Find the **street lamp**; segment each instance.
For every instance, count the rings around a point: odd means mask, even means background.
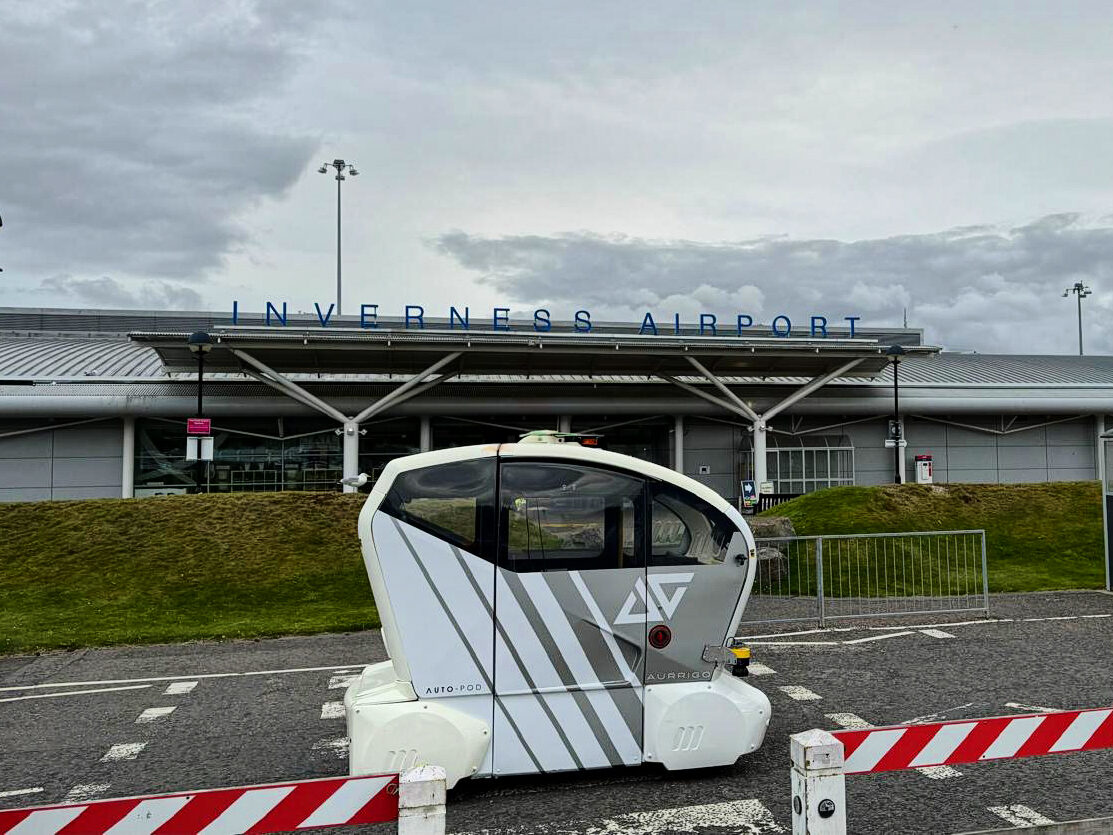
[[[1083,355],[1082,311],[1081,302],[1083,298],[1092,294],[1091,289],[1079,281],[1071,287],[1064,290],[1062,294],[1064,298],[1069,297],[1073,292],[1077,297],[1078,321],[1078,332],[1079,356]]]
[[[318,173],[327,174],[330,167],[336,170],[335,178],[337,182],[337,256],[336,260],[337,290],[336,313],[339,317],[342,313],[341,306],[342,295],[341,286],[341,184],[346,179],[345,172],[354,177],[359,174],[353,164],[341,159],[336,159],[330,163],[323,163],[318,170]]]
[[[203,417],[203,383],[204,361],[205,355],[212,349],[213,343],[212,337],[205,331],[193,332],[188,338],[187,343],[190,351],[197,356],[198,368],[197,409],[197,417]]]
[[[893,365],[893,417],[890,423],[889,437],[894,449],[894,483],[899,484],[903,483],[902,472],[902,454],[903,434],[900,422],[899,399],[899,363],[906,352],[900,344],[894,344],[887,349],[886,354],[891,358]]]

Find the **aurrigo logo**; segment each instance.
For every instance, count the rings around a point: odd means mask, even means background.
[[[642,624],[647,621],[663,621],[672,619],[694,576],[693,572],[655,574],[648,576],[648,590],[645,580],[641,577],[636,579],[634,589],[630,592],[614,621],[614,625]]]

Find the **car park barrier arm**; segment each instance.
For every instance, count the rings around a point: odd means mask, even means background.
[[[401,773],[333,778],[205,790],[5,810],[0,810],[0,834],[16,831],[47,835],[60,832],[99,835],[117,827],[135,835],[162,833],[195,835],[203,830],[210,833],[270,833],[346,825],[365,825],[398,820],[399,835],[443,835],[445,828],[445,769],[426,766]]]
[[[1113,748],[1113,707],[1008,716],[830,732],[813,730],[791,735],[793,835],[846,835],[845,775],[1036,756]]]

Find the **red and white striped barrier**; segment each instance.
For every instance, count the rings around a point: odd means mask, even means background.
[[[997,760],[1113,748],[1113,707],[1009,716],[833,732],[813,730],[791,736],[794,835],[842,835],[846,832],[845,775]]]
[[[844,745],[844,774],[851,774],[966,763],[1107,748],[1113,748],[1113,707],[1054,713],[1035,714],[873,729],[836,731],[831,734]]]
[[[100,835],[111,832],[138,835],[236,835],[240,833],[271,833],[332,826],[381,823],[399,819],[401,830],[432,833],[444,831],[444,769],[426,767],[408,773],[325,779],[115,799],[0,811],[0,835]],[[414,827],[418,819],[426,825]]]

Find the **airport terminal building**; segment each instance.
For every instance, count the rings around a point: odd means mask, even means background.
[[[932,455],[934,482],[1040,482],[1102,478],[1101,436],[1113,411],[1113,357],[949,353],[925,344],[916,329],[827,328],[796,334],[754,325],[741,336],[700,323],[648,329],[641,324],[526,323],[424,318],[375,319],[309,315],[218,313],[0,309],[0,501],[144,496],[201,491],[339,490],[342,476],[365,472],[373,479],[389,459],[423,450],[513,440],[535,428],[600,434],[603,447],[680,470],[737,502],[743,479],[752,479],[776,495],[793,495],[835,485],[892,483],[897,465],[886,440],[894,410],[893,359],[899,357],[899,413],[907,445],[899,455],[910,482],[916,455]],[[211,350],[204,353],[203,413],[212,420],[213,461],[186,461],[186,419],[197,415],[198,357],[186,341],[197,330],[211,335]]]

